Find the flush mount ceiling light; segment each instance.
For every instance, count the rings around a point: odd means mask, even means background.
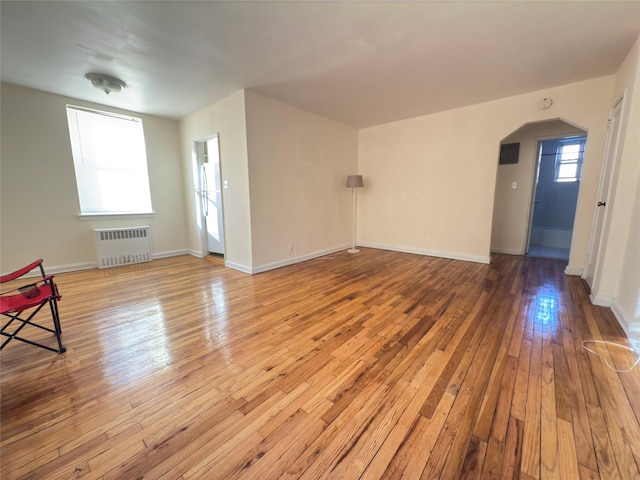
[[[87,73],[85,76],[91,83],[94,87],[105,92],[107,95],[113,92],[118,92],[126,86],[125,82],[119,79],[105,74],[97,73]]]

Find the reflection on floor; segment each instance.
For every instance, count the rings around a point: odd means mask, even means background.
[[[565,249],[545,247],[530,245],[527,254],[529,256],[549,258],[568,260],[569,258],[569,249]]]

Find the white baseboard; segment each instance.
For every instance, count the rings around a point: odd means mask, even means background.
[[[592,304],[597,306],[612,307],[612,306],[614,302],[614,298],[609,296],[600,295],[596,295],[594,296],[592,292],[589,297],[591,301]]]
[[[255,274],[299,263],[334,253],[344,251],[350,248],[352,244],[348,244],[339,247],[318,251],[308,254],[253,267],[236,264],[232,262],[225,261],[225,266],[246,273]],[[358,243],[358,246],[365,248],[371,248],[430,256],[488,264],[490,263],[490,257],[484,257],[472,256],[447,252],[434,252],[416,249],[400,248],[374,244]]]
[[[240,264],[226,260],[224,261],[225,267],[233,269],[241,272],[250,274],[253,273],[251,267]],[[206,258],[207,254],[203,255],[201,251],[191,249],[186,252],[190,255],[200,259]]]
[[[271,263],[258,266],[252,268],[250,273],[259,273],[306,261],[309,260],[327,255],[345,250],[351,247],[351,244],[315,252]]]
[[[578,276],[582,276],[583,272],[583,268],[575,267],[570,265],[566,265],[564,273],[567,275]]]
[[[523,250],[517,249],[509,249],[495,248],[491,248],[491,252],[494,253],[512,255],[516,255],[523,256],[524,254]]]
[[[243,273],[251,274],[253,273],[252,268],[247,266],[228,261],[225,260],[225,267],[226,267],[239,271]]]
[[[46,259],[43,264],[47,274],[56,274],[77,271],[98,268],[98,262],[87,262],[50,266],[46,265]],[[155,253],[152,254],[152,258],[155,259],[165,258],[189,254],[192,252],[186,249],[184,250],[178,250]],[[40,276],[39,270],[36,270],[25,276],[26,278]],[[4,275],[12,272],[7,272],[1,274]]]
[[[611,309],[618,322],[623,329],[630,343],[638,355],[640,355],[640,319],[629,318],[620,308],[614,298],[614,300]]]
[[[452,252],[433,251],[408,247],[400,247],[366,243],[359,243],[358,245],[365,247],[394,251],[398,252],[415,254],[434,257],[466,261],[477,263],[489,264],[491,259],[490,256],[476,256]]]
[[[182,249],[180,250],[176,250],[163,252],[155,253],[152,254],[153,259],[156,259],[172,257],[177,256],[186,255],[191,253],[191,251],[186,249]]]
[[[84,263],[80,263],[63,265],[50,267],[46,266],[46,263],[43,263],[45,270],[47,274],[55,274],[76,271],[98,268],[98,262],[86,262]],[[28,276],[40,276],[40,272],[37,270]]]
[[[251,274],[255,274],[303,262],[315,258],[327,255],[348,249],[351,245],[350,244],[339,247],[315,252],[301,256],[297,256],[279,261],[253,267],[241,264],[231,261],[225,259],[225,267],[233,269],[243,273]],[[200,251],[190,250],[187,253],[198,258],[203,258]]]
[[[98,266],[97,262],[88,262],[72,264],[52,266],[48,266],[44,261],[43,266],[45,270],[46,274],[56,275],[55,274],[77,271],[90,269],[97,268]],[[41,277],[40,269],[36,268],[22,277],[22,278],[26,278]],[[1,275],[3,276],[13,272],[3,272]]]

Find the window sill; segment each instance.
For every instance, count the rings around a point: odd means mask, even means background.
[[[151,218],[155,217],[155,212],[142,212],[140,213],[110,213],[88,214],[78,214],[78,218],[81,220],[95,220],[117,218]]]

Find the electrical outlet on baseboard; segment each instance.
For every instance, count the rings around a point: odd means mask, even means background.
[[[289,243],[289,251],[290,253],[294,253],[295,251],[295,245],[293,243]]]

